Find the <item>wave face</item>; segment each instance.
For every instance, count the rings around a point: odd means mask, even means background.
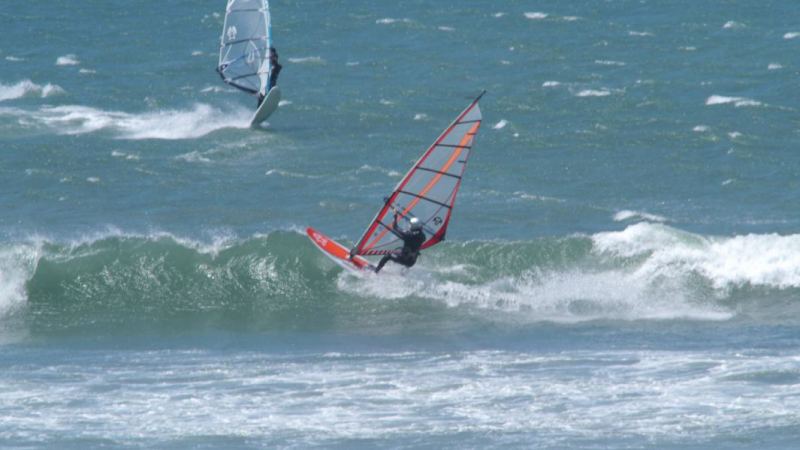
[[[797,306],[790,300],[800,287],[800,235],[753,235],[729,237],[708,237],[684,232],[661,224],[639,223],[620,231],[517,242],[488,242],[446,243],[426,252],[414,269],[406,272],[391,264],[382,276],[357,277],[341,271],[310,245],[302,233],[287,231],[206,245],[165,234],[146,236],[115,235],[65,245],[43,241],[8,246],[0,255],[3,270],[0,279],[0,323],[20,325],[31,332],[100,331],[140,331],[142,327],[165,331],[204,328],[275,330],[332,330],[371,329],[382,332],[401,331],[444,321],[450,330],[489,326],[524,326],[539,322],[575,323],[598,320],[751,320],[784,321],[797,316]]]

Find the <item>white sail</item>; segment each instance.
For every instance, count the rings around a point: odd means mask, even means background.
[[[271,66],[269,60],[269,50],[272,44],[271,39],[271,19],[267,0],[229,0],[227,6],[223,29],[217,70],[225,82],[246,92],[263,95],[270,89],[269,82]]]

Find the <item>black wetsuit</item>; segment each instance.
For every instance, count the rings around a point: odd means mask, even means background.
[[[268,82],[267,88],[267,92],[274,87],[277,83],[277,79],[282,67],[278,62],[278,55],[276,51],[272,49],[270,56],[270,61],[271,69],[270,76]],[[261,105],[265,97],[264,94],[259,93],[258,98],[257,107]]]
[[[282,65],[278,63],[277,53],[274,58],[275,59],[271,59],[271,63],[272,67],[268,84],[269,89],[276,86],[277,82],[278,76],[282,68]]]
[[[411,230],[404,232],[398,230],[394,230],[397,235],[403,240],[404,244],[402,248],[399,252],[385,255],[380,261],[374,272],[379,272],[386,263],[391,260],[406,267],[412,267],[415,263],[419,255],[419,251],[426,239],[425,233],[421,230]]]

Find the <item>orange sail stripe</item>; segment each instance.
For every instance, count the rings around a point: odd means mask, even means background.
[[[457,158],[472,138],[480,125],[481,124],[476,122],[462,139],[457,149],[453,153],[450,158],[441,169],[440,172],[447,172],[452,165],[457,159]],[[425,196],[429,190],[433,188],[439,181],[442,177],[444,175],[438,172],[435,177],[420,191],[419,196]],[[415,197],[409,204],[402,213],[403,217],[421,200],[419,197]]]
[[[447,172],[466,146],[476,133],[480,125],[479,121],[472,126],[459,143],[458,147],[443,166],[440,172]],[[442,173],[437,173],[419,193],[420,196],[423,196],[439,182],[443,175]],[[410,210],[414,208],[421,199],[421,198],[415,196],[401,213],[404,218]],[[371,244],[363,247],[365,249],[369,249],[382,239],[389,230],[386,228],[373,239]]]

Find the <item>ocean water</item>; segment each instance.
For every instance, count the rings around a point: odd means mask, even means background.
[[[256,100],[223,84],[214,70],[226,1],[57,1],[0,3],[0,266],[0,448],[797,448],[800,442],[800,156],[800,22],[800,3],[789,1],[494,1],[460,0],[389,2],[272,1],[275,43],[282,58],[282,106],[261,130],[246,128]],[[406,272],[391,266],[379,277],[358,278],[342,272],[313,247],[303,231],[311,225],[348,245],[359,237],[387,193],[447,124],[484,88],[482,123],[445,242],[424,252],[417,266]]]

